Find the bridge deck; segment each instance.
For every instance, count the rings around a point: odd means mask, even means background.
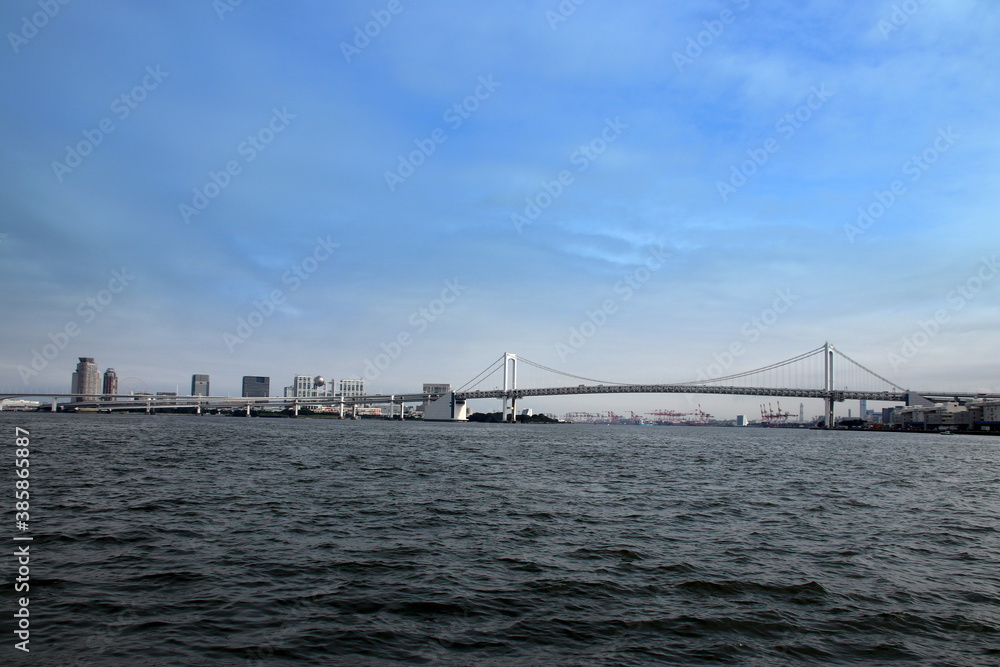
[[[885,391],[881,392],[852,391],[848,390],[829,392],[825,390],[809,389],[673,384],[641,384],[639,385],[585,385],[545,388],[504,390],[500,389],[478,391],[456,392],[455,399],[459,400],[515,398],[519,400],[527,397],[544,396],[595,394],[632,393],[673,393],[696,394],[734,395],[810,398],[825,399],[832,393],[834,400],[906,401],[907,393]]]

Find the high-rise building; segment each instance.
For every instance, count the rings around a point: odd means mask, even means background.
[[[342,379],[338,381],[336,395],[346,398],[355,398],[367,396],[365,389],[365,379],[355,378],[350,379]],[[362,403],[356,403],[356,405],[365,405]]]
[[[102,391],[104,400],[109,400],[113,401],[118,399],[112,397],[113,395],[118,394],[118,376],[114,368],[107,368],[103,377],[103,384]]]
[[[201,374],[194,374],[192,377],[191,396],[210,396],[209,385],[209,375]]]
[[[285,388],[284,394],[286,398],[308,398],[327,397],[331,395],[332,382],[328,384],[322,376],[295,375],[293,380],[293,384]],[[307,407],[317,408],[322,407],[318,404],[312,405],[304,404]]]
[[[312,376],[300,375],[295,375],[293,383],[294,390],[293,397],[311,397],[315,395],[314,380]]]
[[[242,381],[242,397],[266,397],[270,396],[269,387],[270,378],[257,376],[243,376]]]
[[[97,400],[99,394],[101,390],[101,377],[98,367],[93,358],[88,358],[80,357],[75,371],[72,376],[72,389],[70,393],[85,395],[73,398],[73,402],[90,401]]]

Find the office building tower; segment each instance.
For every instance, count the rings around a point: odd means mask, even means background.
[[[321,376],[295,375],[293,380],[293,384],[285,388],[284,394],[286,398],[312,398],[327,397],[331,395],[332,383],[327,383],[325,379]],[[322,404],[301,404],[305,407],[309,407],[315,409],[322,407]]]
[[[73,398],[73,402],[90,401],[96,401],[101,390],[101,377],[98,367],[93,358],[86,358],[80,357],[75,371],[72,376],[72,394],[82,394],[85,396]]]
[[[192,375],[191,396],[210,396],[209,385],[209,375],[199,374]]]
[[[103,377],[103,385],[102,389],[103,399],[113,401],[118,400],[112,396],[118,393],[118,376],[114,368],[107,368]]]
[[[362,397],[366,395],[365,392],[364,379],[341,379],[338,384],[338,395],[346,397]]]
[[[243,376],[242,383],[242,397],[266,397],[270,396],[269,387],[270,378],[257,376]]]
[[[295,375],[293,383],[294,390],[293,397],[311,397],[315,395],[314,388],[314,381],[312,376],[302,375]]]

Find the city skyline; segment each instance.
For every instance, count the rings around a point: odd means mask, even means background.
[[[878,394],[887,392],[899,395],[903,388],[897,387],[828,344],[809,353],[752,372],[753,381],[734,379],[725,383],[739,387],[754,387],[753,391],[726,391],[726,414],[714,415],[702,408],[702,401],[707,403],[721,396],[699,392],[681,392],[688,411],[676,410],[679,394],[673,391],[662,392],[657,409],[641,408],[636,412],[631,404],[626,408],[585,406],[588,397],[605,402],[615,394],[625,393],[633,400],[656,392],[637,386],[635,393],[616,389],[609,393],[584,391],[571,393],[575,402],[565,413],[589,414],[591,418],[610,420],[647,417],[654,420],[666,415],[685,421],[723,420],[728,421],[739,420],[748,411],[755,413],[758,407],[763,420],[765,413],[780,416],[785,414],[780,401],[799,401],[799,421],[803,422],[806,402],[810,403],[810,410],[822,400],[794,393],[789,394],[784,388],[817,390],[812,379],[816,371],[822,370],[825,376],[828,368],[822,360],[827,354],[831,355],[831,368],[840,368],[834,387]],[[209,396],[215,398],[251,397],[256,398],[296,398],[378,396],[378,392],[366,392],[364,379],[352,378],[328,379],[318,376],[295,374],[291,383],[279,392],[270,390],[270,376],[242,376],[241,394],[208,392],[210,374],[192,374],[190,396]],[[901,399],[880,399],[873,395],[869,398],[839,399],[832,408],[838,419],[872,414],[878,416],[886,410],[902,409]],[[89,399],[93,392],[87,389],[90,382],[96,387],[100,374],[94,358],[81,357],[72,375],[70,393],[89,396],[71,398],[71,402]],[[142,383],[142,391],[118,391],[118,377],[114,368],[105,370],[102,394],[103,400],[124,400],[107,396],[185,396],[181,391],[151,391],[139,378],[129,378]],[[518,399],[523,412],[546,412],[542,403],[567,392],[561,389],[538,396],[524,396]],[[459,393],[472,391],[474,387],[453,388],[450,384],[424,382],[421,393],[441,395],[453,390]],[[482,373],[475,387],[500,387],[489,380],[493,378],[499,383],[504,382],[503,365],[498,362],[491,373]],[[471,398],[468,412],[495,412],[491,405],[495,398]],[[968,399],[995,401],[996,393],[991,397],[979,392],[954,392],[956,398],[960,393]],[[917,411],[935,404],[916,392],[914,398]],[[537,384],[526,385],[515,381],[521,371],[515,370],[511,376],[517,389],[541,389]],[[936,396],[938,400],[950,401],[951,392],[931,391],[926,396]],[[63,392],[53,391],[34,394],[15,393],[16,396],[54,396]],[[530,368],[538,365],[522,358],[517,366]],[[759,387],[773,387],[775,394],[761,393]],[[781,382],[767,381],[764,377],[779,377]],[[590,380],[592,384],[609,384],[605,381]],[[664,400],[671,401],[672,407],[664,407]],[[813,420],[824,419],[823,414],[818,414]],[[869,410],[869,400],[877,409]],[[716,385],[730,378],[720,378]],[[414,394],[416,390],[399,393]],[[565,380],[558,385],[565,388]],[[747,409],[753,402],[753,410]],[[547,414],[556,414],[550,409]],[[953,410],[946,405],[943,409]]]
[[[947,427],[994,430],[1000,408],[1000,395],[977,392],[907,392],[827,343],[811,352],[753,371],[687,386],[623,386],[590,379],[592,384],[543,388],[516,384],[517,367],[525,364],[550,372],[554,370],[507,353],[479,377],[488,380],[492,374],[501,374],[504,383],[521,390],[512,404],[505,393],[471,387],[458,388],[431,420],[484,421],[470,418],[473,413],[515,414],[516,401],[521,401],[521,415],[543,412],[523,404],[548,397],[623,394],[681,394],[688,398],[724,394],[742,399],[767,400],[759,404],[761,425],[802,427],[845,420],[849,427],[854,423],[933,426],[932,430]],[[362,398],[365,402],[397,404],[405,394],[381,395],[366,393],[363,379],[326,380],[322,377],[297,374],[281,394],[270,392],[270,377],[243,376],[241,398],[268,399],[264,402],[289,406],[288,399],[295,399],[296,412],[304,399],[321,399],[313,405],[304,400],[304,407],[322,410],[332,407],[327,398]],[[81,357],[72,375],[69,403],[108,401],[101,410],[122,401],[121,406],[133,405],[126,398],[144,399],[206,397],[211,404],[233,406],[234,395],[212,395],[209,391],[209,374],[192,374],[190,395],[168,391],[119,393],[116,369],[109,368],[104,372],[101,396],[93,395],[101,376],[95,358]],[[702,409],[700,402],[692,412],[669,409],[645,410],[570,410],[564,420],[575,423],[628,424],[748,425],[746,414],[714,415]],[[410,403],[421,402],[421,406],[410,410],[423,413],[431,405],[422,395],[445,396],[454,389],[450,384],[424,383],[421,395],[409,391]],[[42,403],[19,399],[46,395],[14,393],[2,402],[18,410]],[[805,401],[825,400],[824,414],[805,419]],[[798,416],[781,407],[780,398],[800,400]],[[826,390],[811,384],[814,371],[822,368]],[[500,400],[501,412],[468,404]],[[67,396],[58,391],[47,394],[54,402]],[[234,404],[250,416],[250,405]],[[869,401],[890,407],[869,409]],[[858,410],[849,406],[857,400]],[[217,404],[213,399],[228,399]]]
[[[1000,391],[996,343],[1000,232],[994,223],[1000,140],[995,130],[998,7],[968,0],[937,4],[881,1],[862,6],[722,1],[614,5],[542,2],[483,7],[370,2],[165,6],[149,1],[116,6],[64,5],[36,26],[37,4],[0,6],[7,43],[0,80],[12,94],[2,110],[0,269],[5,326],[0,388],[52,392],[82,355],[112,362],[120,380],[142,378],[149,388],[187,389],[195,372],[211,375],[213,391],[238,396],[244,374],[283,379],[302,371],[364,380],[370,393],[412,392],[431,379],[461,386],[506,351],[570,373],[622,382],[681,382],[755,368],[811,349],[826,340],[900,385],[914,389]],[[700,403],[709,413],[755,413],[754,400],[649,397],[546,399],[529,406],[539,411],[681,408]]]

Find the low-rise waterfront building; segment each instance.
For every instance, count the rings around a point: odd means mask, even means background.
[[[929,405],[895,407],[884,411],[884,419],[888,417],[887,424],[906,430],[919,430],[932,431],[943,430],[966,431],[1000,431],[1000,400],[988,399],[978,399],[964,402],[950,401]]]

